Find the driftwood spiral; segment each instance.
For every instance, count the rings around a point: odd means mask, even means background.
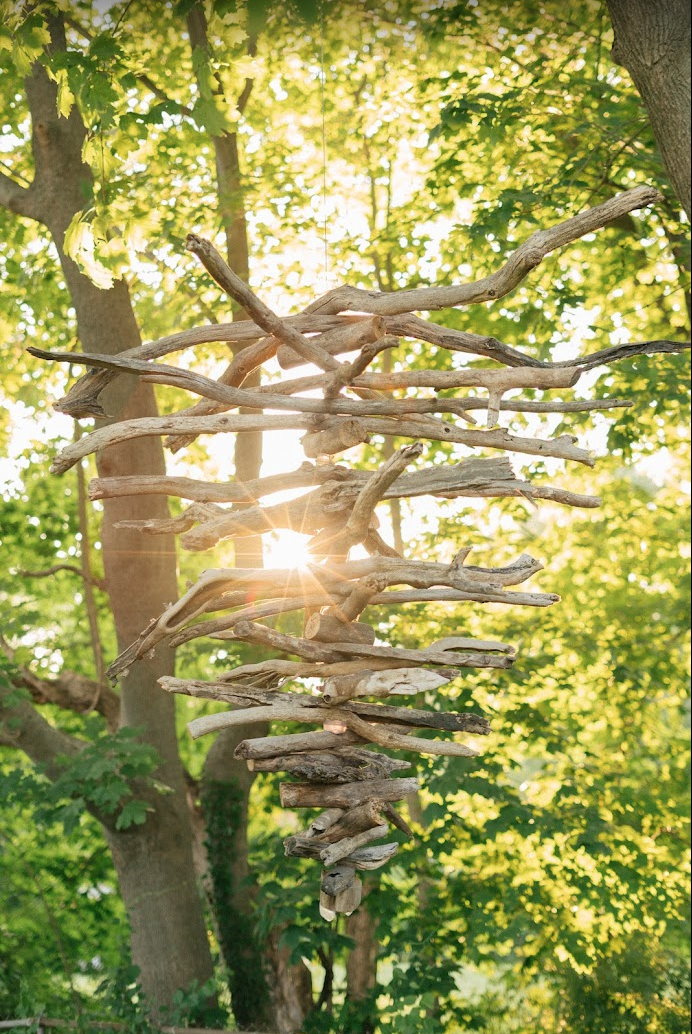
[[[375,509],[384,500],[419,497],[522,497],[578,507],[598,507],[598,498],[518,478],[504,452],[594,464],[572,435],[549,438],[518,437],[497,423],[506,412],[564,413],[629,406],[622,400],[536,401],[506,394],[522,389],[561,390],[572,388],[585,370],[634,354],[681,351],[686,345],[662,340],[621,346],[562,363],[543,363],[500,341],[430,323],[412,313],[488,301],[509,293],[551,251],[657,200],[656,191],[641,186],[528,239],[498,272],[476,283],[384,293],[342,287],[320,298],[299,315],[280,319],[233,273],[208,241],[190,234],[186,246],[252,320],[189,330],[114,356],[30,351],[41,358],[83,364],[90,368],[56,407],[74,417],[103,416],[99,395],[122,372],[188,390],[203,400],[179,414],[110,423],[68,445],[56,459],[53,472],[62,473],[86,456],[116,442],[158,434],[174,452],[200,435],[300,428],[307,461],[293,472],[242,483],[213,484],[188,478],[160,476],[93,479],[91,499],[163,493],[192,503],[178,518],[124,523],[148,534],[177,533],[185,550],[207,550],[223,539],[263,534],[281,527],[307,535],[314,562],[305,569],[209,569],[110,665],[113,679],[165,640],[174,647],[201,636],[257,643],[289,658],[244,664],[210,681],[161,678],[164,691],[227,702],[233,709],[199,718],[188,724],[194,738],[232,726],[277,721],[315,727],[306,731],[244,739],[235,753],[257,772],[284,772],[294,780],[280,784],[283,807],[323,809],[302,832],[284,841],[287,855],[316,859],[324,866],[319,904],[324,917],[355,910],[362,894],[358,871],[376,869],[394,855],[398,843],[383,843],[391,826],[413,835],[394,805],[419,788],[418,780],[400,774],[409,764],[372,747],[472,758],[478,751],[462,738],[488,734],[486,718],[410,706],[409,698],[430,696],[467,668],[510,669],[516,653],[509,643],[453,636],[414,650],[381,643],[367,620],[368,606],[427,601],[466,602],[548,607],[559,597],[518,587],[543,567],[527,554],[506,567],[486,568],[470,564],[466,547],[448,564],[404,558],[380,535]],[[496,362],[499,367],[367,372],[379,354],[405,338]],[[166,354],[216,340],[243,346],[218,381],[184,369],[153,362]],[[398,449],[373,473],[335,464],[332,458],[375,435],[414,440]],[[242,388],[247,376],[275,355],[283,371],[309,364],[318,371],[258,387]],[[457,443],[492,453],[444,465],[426,465],[424,442]],[[304,611],[303,636],[285,635],[264,622],[281,613]],[[301,493],[286,502],[263,506],[262,498],[288,488]],[[365,547],[366,559],[348,559],[354,546]],[[319,691],[300,685],[303,679],[321,679]],[[415,735],[418,728],[442,734],[432,740]],[[410,388],[433,390],[409,397]],[[461,395],[466,387],[484,394]]]

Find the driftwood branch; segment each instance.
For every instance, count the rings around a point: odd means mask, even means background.
[[[292,415],[244,415],[230,416],[224,415],[190,418],[179,416],[137,418],[102,427],[65,447],[52,464],[50,472],[61,475],[86,456],[110,446],[141,437],[165,435],[187,430],[194,435],[259,431],[304,429],[309,432],[310,454],[314,456],[325,454],[326,450],[341,451],[361,442],[370,434],[425,439],[575,461],[591,466],[595,464],[588,452],[576,447],[574,437],[569,434],[546,440],[516,437],[500,429],[481,431],[459,428],[439,420],[415,418],[369,418],[366,427],[362,421],[356,426],[346,418],[340,418],[328,432],[310,432],[310,419]]]
[[[326,370],[334,369],[339,365],[329,354],[311,340],[277,317],[230,268],[210,242],[194,234],[189,234],[186,241],[186,249],[196,255],[212,277],[254,320],[267,334],[272,335],[295,350],[305,359]]]
[[[362,290],[346,286],[335,289],[309,307],[309,313],[332,314],[349,310],[384,315],[393,315],[406,312],[438,310],[454,306],[464,306],[499,299],[514,290],[522,281],[548,254],[601,228],[611,221],[631,212],[654,204],[661,196],[654,187],[642,186],[622,193],[547,230],[539,230],[519,246],[500,270],[474,283],[396,291],[388,293]]]
[[[400,528],[391,547],[378,532],[378,505],[410,498],[514,497],[591,508],[601,501],[546,482],[534,483],[517,477],[506,455],[439,463],[441,449],[435,445],[423,457],[425,442],[594,464],[569,433],[550,439],[523,437],[498,424],[501,414],[583,412],[623,408],[630,400],[515,397],[518,391],[561,392],[574,386],[584,371],[635,355],[684,351],[688,342],[652,341],[615,346],[564,362],[546,363],[494,338],[440,326],[413,313],[494,300],[512,291],[547,254],[658,198],[655,189],[641,186],[530,237],[494,273],[477,282],[380,293],[343,286],[319,299],[297,316],[279,317],[235,275],[210,242],[191,233],[186,246],[251,319],[176,334],[114,356],[29,350],[37,357],[89,367],[57,407],[75,416],[105,416],[99,395],[115,377],[127,375],[189,391],[201,401],[171,416],[116,422],[101,427],[64,449],[51,469],[60,474],[91,453],[138,437],[163,436],[174,451],[207,434],[300,430],[304,454],[316,460],[286,474],[224,485],[164,476],[95,479],[89,490],[94,500],[163,493],[192,501],[176,518],[120,523],[150,534],[178,533],[187,550],[209,549],[225,538],[260,535],[281,527],[308,536],[315,563],[287,569],[211,569],[151,623],[112,664],[108,675],[116,677],[164,641],[173,647],[202,636],[257,644],[281,656],[218,673],[215,681],[161,678],[164,691],[227,704],[233,710],[197,717],[188,725],[192,737],[241,726],[290,721],[322,729],[244,739],[235,752],[254,772],[284,772],[302,781],[280,786],[283,806],[326,809],[302,832],[285,840],[286,854],[315,859],[327,867],[320,884],[319,908],[326,919],[354,911],[363,893],[356,871],[377,869],[398,850],[396,843],[372,846],[392,825],[410,838],[412,831],[392,805],[418,789],[417,779],[393,776],[409,764],[373,748],[468,758],[478,755],[475,745],[429,734],[487,736],[490,726],[482,715],[383,703],[390,698],[431,694],[469,668],[509,669],[516,650],[506,643],[454,634],[415,649],[379,642],[377,610],[428,601],[544,607],[559,601],[555,594],[514,590],[543,567],[528,554],[505,566],[485,568],[468,563],[469,547],[459,543],[451,563],[406,559]],[[402,339],[496,361],[501,368],[456,364],[447,369],[399,368],[391,350]],[[217,380],[157,360],[180,349],[215,341],[235,344],[238,352]],[[354,470],[326,458],[385,436],[384,462],[375,470]],[[255,387],[248,378],[275,356],[282,370],[312,363],[306,374]],[[290,635],[260,622],[294,611],[303,611],[303,635]],[[285,490],[288,496],[263,506],[263,497]],[[487,428],[476,427],[476,410],[485,411]],[[361,546],[368,559],[350,559],[353,546]],[[394,439],[415,439],[396,451]],[[404,469],[421,456],[417,470]],[[408,347],[423,359],[426,350]]]

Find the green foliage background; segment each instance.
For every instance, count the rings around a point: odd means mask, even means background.
[[[68,233],[69,252],[102,287],[125,274],[145,337],[152,338],[229,315],[229,305],[181,246],[189,229],[219,237],[210,135],[235,126],[243,146],[254,285],[286,312],[310,301],[322,267],[322,89],[324,75],[329,263],[335,279],[380,290],[482,277],[528,234],[642,181],[658,185],[665,201],[549,257],[519,290],[498,304],[439,313],[441,323],[496,337],[541,358],[564,357],[626,340],[683,339],[689,332],[689,230],[665,179],[639,99],[621,69],[612,66],[606,9],[587,0],[554,5],[400,3],[251,6],[259,56],[247,58],[246,9],[225,3],[206,4],[214,53],[191,55],[183,34],[185,5],[115,4],[102,16],[91,3],[60,4],[92,39],[71,30],[69,52],[51,63],[63,115],[76,102],[90,131],[84,150],[96,187]],[[689,469],[685,356],[631,359],[603,372],[584,391],[596,397],[631,397],[634,407],[610,416],[547,418],[540,426],[584,435],[599,453],[597,470],[556,472],[537,461],[525,473],[603,496],[601,510],[566,512],[546,503],[534,513],[523,500],[449,503],[432,512],[403,512],[411,554],[446,559],[469,543],[480,563],[499,563],[526,548],[546,562],[539,586],[563,597],[552,609],[410,607],[403,613],[379,612],[381,636],[411,646],[456,633],[506,638],[521,649],[512,673],[466,675],[425,705],[485,712],[494,730],[477,762],[410,757],[424,780],[415,838],[373,882],[367,902],[378,923],[378,986],[358,1008],[344,999],[343,962],[351,944],[342,926],[326,926],[315,913],[313,866],[283,858],[277,826],[290,830],[273,776],[255,783],[251,827],[259,938],[282,926],[283,943],[311,965],[319,988],[326,959],[337,966],[333,1009],[313,1012],[305,1031],[431,1032],[669,1034],[689,1030]],[[133,1027],[147,1024],[127,956],[127,929],[108,852],[89,807],[110,808],[121,824],[144,821],[155,761],[133,735],[106,736],[101,720],[44,707],[51,720],[90,743],[55,786],[9,749],[0,754],[2,837],[0,844],[0,1015],[125,1015]],[[50,400],[63,393],[66,372],[39,365],[22,351],[26,343],[75,348],[75,322],[53,247],[41,228],[0,210],[0,359],[5,374],[0,432],[9,460],[0,529],[6,566],[0,573],[3,633],[19,663],[48,678],[64,668],[94,674],[80,588],[69,572],[40,581],[21,574],[80,556],[75,481],[48,477],[49,460],[73,429],[50,415]],[[41,13],[7,2],[0,44],[2,167],[30,181],[32,169],[22,79],[46,42]],[[230,666],[229,656],[199,640],[181,650],[180,668],[192,677]],[[181,703],[181,751],[193,775],[201,770],[204,748],[185,737],[184,722],[210,704]],[[255,79],[251,103],[242,119],[214,93],[216,83],[236,97],[247,75]],[[186,454],[190,469],[216,478],[219,462],[198,444]],[[394,362],[444,366],[451,358],[431,348],[414,356],[402,345]],[[182,988],[177,1021],[199,1014],[204,994]],[[105,653],[116,652],[106,601],[97,593]],[[219,558],[182,556],[183,580]],[[218,370],[220,352],[211,348],[195,357]],[[133,774],[144,781],[142,801],[126,788]],[[442,462],[450,450],[434,445],[424,461]],[[141,82],[144,72],[167,94],[164,100]],[[537,430],[537,420],[516,415],[512,425]],[[360,462],[375,466],[378,449],[369,447]],[[178,403],[170,391],[160,397],[165,411]],[[90,529],[98,545],[98,508]],[[194,65],[203,87],[192,90]]]

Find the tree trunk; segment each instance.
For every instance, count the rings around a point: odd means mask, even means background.
[[[132,954],[149,1002],[156,1007],[170,1003],[175,992],[195,981],[204,982],[212,976],[213,970],[201,905],[196,889],[189,822],[175,728],[174,701],[156,685],[159,676],[173,673],[172,652],[159,648],[152,659],[135,664],[121,682],[121,724],[141,727],[143,738],[159,752],[161,763],[158,775],[174,792],[154,800],[154,810],[145,824],[122,832],[106,831],[132,930]],[[119,281],[109,290],[99,290],[63,251],[64,234],[72,218],[87,202],[92,190],[92,175],[80,157],[85,129],[76,108],[67,119],[57,115],[56,87],[38,63],[25,83],[32,119],[35,176],[31,189],[32,215],[46,225],[53,237],[76,314],[80,340],[84,351],[113,353],[137,346],[141,339],[125,282]],[[153,496],[108,501],[104,507],[102,541],[106,586],[111,602],[119,646],[124,649],[177,595],[175,549],[171,538],[163,536],[153,544],[136,532],[113,529],[113,521],[168,517],[166,501]],[[100,476],[165,473],[161,440],[152,438],[109,448],[99,458]],[[116,420],[157,414],[153,390],[130,376],[117,379],[104,402],[107,411]],[[66,44],[61,17],[47,14],[53,50],[65,50]]]
[[[227,131],[211,137],[214,147],[219,213],[226,238],[227,261],[231,269],[246,283],[249,279],[249,251],[246,214],[237,133]],[[262,433],[256,432],[237,436],[234,454],[235,474],[241,482],[258,478],[262,460]],[[234,539],[235,561],[237,567],[257,568],[262,566],[263,552],[261,536],[247,536]],[[206,53],[211,61],[206,18],[202,4],[196,3],[187,14],[187,25],[191,47]],[[249,99],[253,81],[248,79],[237,103],[241,115]],[[245,383],[246,388],[260,384],[260,372],[255,370]],[[248,315],[233,301],[233,319],[245,319]],[[255,40],[249,39],[248,51],[252,56],[255,51]],[[221,84],[217,83],[216,94],[223,96]],[[252,411],[240,409],[241,414]]]
[[[247,734],[247,728],[242,727],[223,731],[210,748],[205,763],[200,795],[205,823],[205,843],[213,906],[220,949],[228,970],[232,1007],[236,1022],[241,1028],[268,1029],[272,1017],[268,983],[260,947],[255,934],[252,914],[253,888],[248,885],[249,868],[248,864],[247,835],[249,793],[254,778],[244,763],[233,758],[234,748]]]
[[[252,914],[254,894],[249,879],[247,830],[250,792],[255,776],[248,771],[246,763],[233,757],[235,746],[248,735],[246,728],[222,730],[206,758],[200,794],[206,823],[206,847],[212,886],[213,904],[222,953],[228,969],[234,1014],[239,1024],[260,1027],[268,1023],[279,1032],[298,1030],[312,1004],[310,973],[303,964],[289,966],[287,952],[279,948],[276,930],[264,946],[259,943],[253,928]],[[246,214],[238,138],[235,132],[223,132],[211,138],[214,147],[219,213],[225,234],[228,265],[244,281],[249,282],[250,264]],[[237,435],[234,455],[235,477],[242,482],[259,478],[262,461],[262,433]],[[234,539],[235,567],[258,568],[263,566],[262,536],[247,536]],[[186,15],[191,47],[211,54],[203,5],[197,2]],[[250,96],[253,82],[249,78],[235,104],[242,115]],[[254,371],[243,386],[250,387],[260,384],[260,371]],[[233,319],[247,318],[247,314],[234,302]],[[269,725],[253,729],[252,735],[266,735]],[[255,54],[255,39],[249,38],[248,54]],[[215,91],[224,96],[220,82]]]
[[[614,31],[613,58],[628,70],[646,108],[662,159],[674,190],[689,219],[691,214],[690,109],[690,58],[691,20],[689,0],[607,0]]]
[[[356,942],[348,957],[346,966],[347,988],[347,1000],[350,1012],[357,1023],[359,1034],[373,1034],[377,1023],[377,1011],[375,997],[378,947],[377,934],[377,925],[365,904],[346,919],[345,934]]]

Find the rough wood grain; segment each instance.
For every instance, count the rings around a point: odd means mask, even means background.
[[[424,310],[429,311],[495,300],[511,292],[549,253],[601,228],[609,222],[636,209],[650,206],[661,197],[654,187],[643,186],[626,191],[551,228],[537,231],[518,247],[501,269],[475,283],[385,292],[368,291],[345,286],[330,291],[306,310],[312,313],[331,314],[349,310],[387,315]]]
[[[445,674],[439,670],[433,671],[422,668],[401,668],[391,671],[386,670],[378,672],[366,670],[352,675],[340,676],[333,676],[325,680],[322,689],[322,697],[329,706],[350,700],[355,697],[370,697],[385,698],[391,695],[400,695],[409,696],[436,689],[449,682],[455,673]]]
[[[337,807],[347,809],[364,803],[369,800],[376,800],[384,802],[395,802],[403,799],[409,794],[417,791],[421,787],[417,778],[401,778],[358,782],[334,786],[313,786],[308,783],[280,783],[280,795],[282,806],[292,808],[312,807],[327,808]]]
[[[269,772],[286,772],[305,781],[335,783],[381,778],[385,778],[393,772],[411,767],[408,762],[371,751],[344,748],[336,750],[292,754],[252,761],[253,770]]]

